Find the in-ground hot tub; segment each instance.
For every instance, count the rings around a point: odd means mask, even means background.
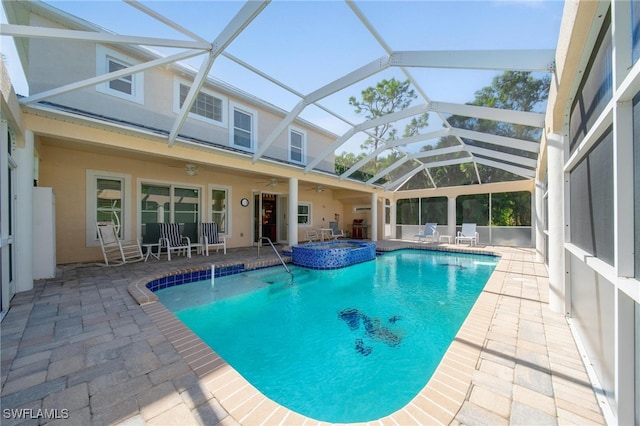
[[[375,242],[344,240],[337,240],[333,241],[300,244],[292,247],[292,260],[293,264],[314,269],[336,269],[375,259],[376,253],[376,246]]]

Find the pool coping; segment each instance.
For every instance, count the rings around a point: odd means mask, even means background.
[[[474,370],[478,363],[494,315],[508,260],[498,251],[480,248],[436,245],[415,243],[407,243],[389,247],[378,247],[376,252],[388,252],[406,249],[488,255],[500,258],[496,267],[430,379],[416,396],[404,407],[380,419],[383,424],[449,424],[455,419],[470,391]],[[266,397],[243,377],[161,303],[155,303],[159,298],[145,286],[150,282],[174,275],[198,273],[210,269],[210,264],[195,267],[179,269],[170,273],[157,274],[139,279],[131,283],[128,288],[129,292],[183,358],[199,379],[231,417],[241,424],[278,423],[285,419],[287,423],[300,424],[308,420],[319,422],[295,412]],[[242,264],[245,271],[278,265],[278,259],[252,262],[230,262],[216,267],[231,267]]]

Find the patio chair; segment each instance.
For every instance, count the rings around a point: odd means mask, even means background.
[[[424,239],[425,242],[437,242],[439,238],[439,234],[437,230],[437,223],[426,223],[422,233],[414,235],[414,240],[421,241]]]
[[[340,229],[339,231],[338,226],[338,222],[331,222],[329,223],[330,227],[330,230],[328,236],[329,238],[333,238],[335,240],[339,238],[341,238],[345,236],[344,231]]]
[[[167,251],[168,261],[171,261],[171,251],[175,251],[179,254],[186,254],[188,258],[191,258],[191,242],[189,238],[181,235],[178,223],[160,223],[160,238],[159,242],[160,252],[164,249]]]
[[[479,240],[479,235],[476,231],[476,223],[463,223],[461,231],[458,231],[457,235],[455,239],[455,243],[459,244],[463,242],[467,242],[471,245],[476,245]]]
[[[139,240],[131,241],[124,241],[119,238],[118,233],[118,226],[110,222],[97,222],[96,227],[102,251],[105,266],[114,266],[121,265],[128,263],[140,261],[144,259],[141,246]]]
[[[305,230],[305,237],[308,241],[309,242],[318,241],[320,237],[319,236],[317,231],[312,229],[313,230]]]
[[[333,238],[335,240],[339,239],[337,238],[342,238],[345,236],[343,230],[339,230],[341,231],[338,233],[337,233],[332,229],[331,229],[328,236],[329,238]]]
[[[207,257],[209,254],[209,247],[216,247],[216,252],[218,252],[220,248],[223,248],[223,252],[226,256],[226,237],[223,235],[221,239],[218,230],[218,226],[216,222],[209,223],[201,223],[202,238],[202,242],[204,253]]]

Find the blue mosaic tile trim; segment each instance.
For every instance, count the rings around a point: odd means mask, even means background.
[[[180,273],[156,279],[151,281],[146,284],[146,288],[153,292],[178,285],[184,284],[197,281],[207,280],[211,280],[211,268],[202,269],[202,270]],[[215,277],[220,277],[237,274],[244,272],[244,265],[240,264],[239,265],[223,266],[219,266],[215,268]]]
[[[292,247],[292,264],[302,266],[313,269],[336,269],[375,259],[376,255],[376,244],[373,242],[349,241],[334,241],[330,242],[308,243],[295,246]]]

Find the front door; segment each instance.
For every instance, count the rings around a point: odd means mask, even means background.
[[[275,244],[278,240],[278,236],[277,232],[278,224],[278,206],[276,194],[264,192],[257,193],[254,193],[254,215],[253,219],[254,223],[254,243],[257,243],[261,238],[265,237],[270,239]]]

